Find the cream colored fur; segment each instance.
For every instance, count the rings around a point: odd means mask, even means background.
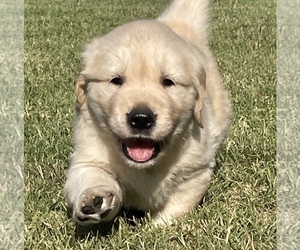
[[[230,123],[230,105],[227,94],[223,87],[215,60],[208,46],[208,22],[209,0],[175,0],[166,12],[156,20],[140,20],[120,26],[104,36],[95,38],[87,46],[82,56],[82,69],[77,80],[76,94],[77,98],[76,106],[77,114],[74,131],[74,149],[65,187],[66,196],[69,204],[73,209],[73,218],[82,225],[112,220],[122,206],[126,208],[132,207],[152,211],[155,224],[169,224],[175,218],[186,213],[196,207],[208,188],[214,169],[216,152],[225,135]],[[152,140],[165,142],[158,156],[144,163],[138,163],[130,160],[124,156],[121,147],[121,141],[134,135],[127,123],[127,115],[134,107],[146,106],[154,112],[157,118],[156,123],[149,136]],[[176,82],[174,86],[164,87],[161,82],[167,77]],[[122,77],[124,83],[118,86],[110,82],[113,77]],[[98,206],[94,204],[95,197],[103,197],[103,203]],[[92,208],[93,213],[84,213],[82,207]]]

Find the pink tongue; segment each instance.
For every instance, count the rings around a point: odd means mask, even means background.
[[[154,147],[153,142],[142,141],[136,140],[138,141],[132,141],[127,143],[127,150],[129,155],[134,161],[139,162],[145,162],[149,160],[152,156],[154,152]]]

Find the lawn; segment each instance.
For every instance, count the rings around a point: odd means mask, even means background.
[[[104,225],[99,228],[78,228],[68,216],[62,190],[69,161],[69,156],[72,151],[72,124],[74,117],[74,81],[79,68],[80,54],[85,43],[95,36],[100,35],[125,22],[141,18],[152,18],[157,16],[170,1],[164,0],[139,1],[135,0],[55,0],[50,0],[25,1],[25,243],[25,249],[229,249],[276,249],[276,123],[275,118],[276,90],[276,55],[275,51],[276,35],[275,0],[215,0],[213,6],[212,31],[211,44],[223,76],[224,83],[230,94],[234,111],[234,115],[230,132],[217,157],[218,162],[213,181],[204,200],[204,204],[188,215],[177,221],[173,226],[162,228],[154,228],[150,223],[137,221],[135,226],[124,216],[117,217],[114,225],[109,231],[110,225]]]

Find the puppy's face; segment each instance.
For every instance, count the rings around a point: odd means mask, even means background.
[[[83,69],[78,79],[77,86],[77,106],[79,111],[84,106],[88,108],[95,120],[98,126],[107,132],[113,134],[118,145],[115,151],[119,152],[127,164],[141,168],[151,166],[161,157],[175,137],[184,137],[194,117],[201,124],[200,113],[205,84],[205,74],[202,68],[200,60],[201,56],[199,51],[185,42],[165,26],[155,21],[139,21],[121,26],[105,36],[93,40],[87,47],[83,55]]]

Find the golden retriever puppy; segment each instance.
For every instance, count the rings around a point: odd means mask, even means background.
[[[208,46],[208,0],[175,0],[167,10],[156,20],[140,20],[120,26],[104,36],[93,39],[87,46],[82,55],[82,69],[78,76],[76,90],[76,106],[77,114],[74,131],[74,149],[65,187],[65,191],[68,203],[73,209],[73,217],[79,224],[89,224],[112,220],[122,207],[151,211],[155,225],[170,224],[174,218],[187,213],[197,205],[207,190],[213,173],[216,152],[225,135],[230,123],[230,102],[222,84],[215,60]]]

